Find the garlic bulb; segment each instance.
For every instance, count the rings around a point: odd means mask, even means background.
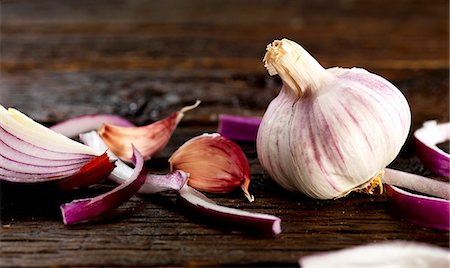
[[[257,141],[258,157],[263,167],[275,181],[288,190],[301,192],[309,196],[320,199],[329,199],[344,196],[353,190],[362,189],[368,186],[373,186],[373,180],[379,180],[383,173],[383,169],[397,156],[408,135],[411,122],[411,115],[408,103],[400,91],[385,79],[360,68],[347,69],[338,67],[325,69],[305,50],[295,42],[283,38],[268,45],[264,63],[270,75],[279,75],[284,82],[279,94],[270,104],[264,116],[258,132]]]

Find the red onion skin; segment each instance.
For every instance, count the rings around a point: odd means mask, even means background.
[[[224,137],[234,140],[241,141],[256,141],[257,134],[259,126],[261,122],[262,118],[258,117],[248,117],[232,115],[223,114],[219,116],[219,120],[218,133]]]
[[[145,181],[146,177],[146,172],[144,166],[144,161],[141,154],[133,147],[133,159],[135,156],[135,168],[133,174],[128,180],[111,191],[93,198],[84,199],[72,201],[71,203],[64,204],[60,207],[63,217],[64,224],[69,225],[93,219],[121,205],[132,197],[140,188]]]
[[[113,163],[111,163],[107,153],[106,153],[94,158],[81,168],[80,171],[73,175],[58,182],[58,184],[61,190],[73,190],[71,189],[86,187],[98,182],[108,177],[108,176],[112,171],[115,167]]]
[[[386,168],[384,178],[382,179],[384,183],[389,184],[395,186],[401,187],[417,192],[440,198],[450,200],[450,184],[448,183],[436,180],[418,175],[397,170]]]
[[[419,139],[415,138],[414,141],[416,148],[416,152],[419,158],[424,165],[435,173],[439,175],[444,176],[448,178],[450,175],[449,167],[450,169],[450,159],[446,156],[437,152],[419,140]]]
[[[399,191],[396,187],[385,183],[385,188],[387,199],[392,210],[397,214],[411,222],[419,225],[444,230],[450,230],[450,214],[449,216],[450,208],[450,202],[446,200],[416,195]]]
[[[241,215],[237,209],[232,209],[234,213],[230,213],[218,210],[221,206],[216,205],[214,202],[199,192],[187,185],[185,185],[179,192],[177,202],[193,213],[197,216],[202,218],[202,220],[209,220],[215,225],[220,225],[226,228],[236,229],[252,233],[274,235],[281,233],[280,219],[270,215],[270,219],[258,216],[259,212],[252,215]],[[203,205],[192,202],[190,196],[195,196],[203,201]],[[267,216],[269,215],[263,214]]]

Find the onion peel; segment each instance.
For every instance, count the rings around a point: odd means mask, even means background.
[[[107,153],[101,155],[94,158],[87,163],[75,174],[58,182],[60,189],[65,190],[69,190],[77,188],[87,187],[104,179],[110,174],[115,167],[114,163],[111,163]]]
[[[423,126],[414,132],[414,141],[418,157],[425,166],[437,174],[448,178],[450,175],[449,171],[450,165],[450,154],[445,152],[435,145],[450,140],[450,122],[438,124],[436,121],[432,120],[424,122]]]
[[[198,191],[188,185],[184,185],[182,189],[178,192],[178,196],[177,201],[191,211],[198,215],[207,219],[212,220],[216,223],[224,224],[228,227],[240,229],[250,232],[274,235],[281,233],[281,219],[275,216],[261,213],[253,213],[241,210],[218,205]]]
[[[394,186],[386,184],[385,187],[386,196],[392,210],[397,214],[411,222],[423,226],[445,230],[450,230],[450,214],[449,216],[450,208],[450,203],[448,200],[420,195],[410,193]]]
[[[77,200],[61,205],[60,209],[63,217],[64,224],[69,225],[90,220],[103,214],[121,205],[132,197],[140,188],[145,181],[146,176],[145,175],[144,161],[142,156],[136,148],[133,147],[133,154],[132,159],[135,164],[134,172],[126,182],[117,186],[117,187],[110,191],[101,195],[91,198]]]

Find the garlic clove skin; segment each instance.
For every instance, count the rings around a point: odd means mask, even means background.
[[[130,127],[116,126],[105,122],[98,131],[98,133],[111,151],[123,160],[129,163],[133,153],[132,144],[140,151],[144,158],[144,160],[147,160],[161,152],[167,144],[173,132],[183,117],[184,113],[197,107],[201,103],[198,100],[194,105],[185,107],[178,111],[173,113],[166,118],[148,125],[139,127]]]
[[[209,134],[205,134],[192,138],[181,146],[169,159],[171,170],[182,170],[189,174],[188,185],[198,190],[213,193],[228,193],[234,191],[235,188],[241,187],[246,197],[251,203],[255,199],[248,191],[250,179],[250,174],[248,161],[244,153],[237,144],[217,133]]]
[[[330,199],[344,196],[353,190],[364,187],[374,178],[397,156],[408,135],[411,122],[411,115],[408,103],[400,91],[388,81],[381,77],[359,68],[346,69],[342,68],[325,69],[299,45],[286,39],[269,44],[264,61],[270,75],[279,74],[283,81],[283,85],[279,94],[270,104],[264,116],[258,132],[257,143],[258,157],[262,165],[272,178],[283,187],[291,191],[298,191],[314,198],[323,199]]]

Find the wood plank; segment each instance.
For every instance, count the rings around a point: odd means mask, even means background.
[[[262,115],[269,102],[276,96],[281,85],[279,78],[269,77],[261,62],[266,45],[276,38],[287,37],[300,42],[325,66],[363,67],[392,81],[407,97],[413,113],[412,132],[425,120],[448,121],[449,85],[449,2],[444,0],[433,1],[431,5],[428,0],[326,1],[231,0],[191,1],[123,1],[64,1],[48,0],[36,1],[6,0],[1,2],[0,17],[1,46],[0,69],[0,104],[17,108],[38,121],[48,125],[78,115],[94,113],[112,113],[124,116],[140,125],[160,119],[172,112],[199,99],[203,101],[199,108],[187,113],[166,149],[156,158],[147,162],[147,169],[160,174],[168,171],[167,159],[186,140],[202,133],[216,131],[218,114]],[[283,190],[272,181],[259,164],[254,143],[239,143],[249,159],[252,177],[251,190],[257,200],[247,204],[239,192],[223,195],[208,195],[217,203],[250,211],[274,214],[282,219],[282,233],[274,237],[245,234],[192,215],[177,205],[175,192],[148,196],[137,195],[124,205],[99,221],[68,227],[62,224],[59,205],[77,198],[93,196],[112,188],[113,184],[105,182],[86,189],[62,193],[49,186],[22,186],[0,182],[0,267],[82,266],[213,266],[296,267],[299,256],[358,245],[389,240],[403,240],[423,242],[449,249],[449,232],[416,226],[401,219],[391,212],[383,194],[366,195],[354,193],[345,198],[328,201],[319,201]],[[413,142],[409,139],[399,156],[390,167],[444,180],[425,168],[416,157]]]

